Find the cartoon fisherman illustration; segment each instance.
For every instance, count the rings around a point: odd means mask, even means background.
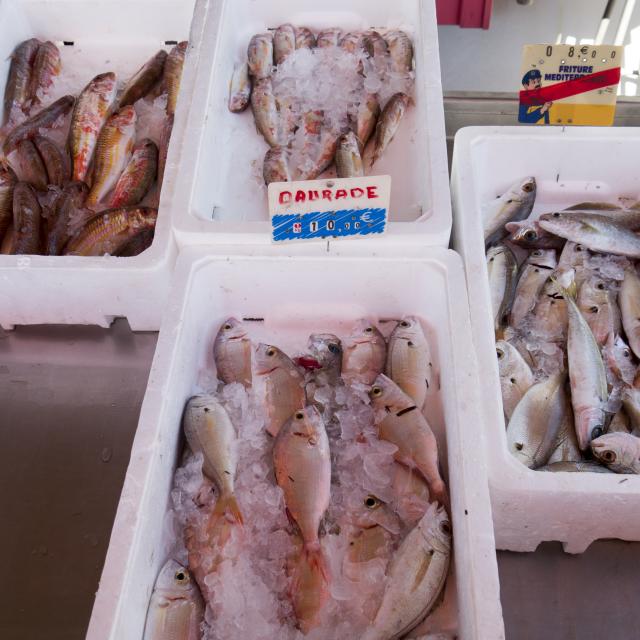
[[[519,122],[534,124],[539,122],[544,118],[544,124],[550,124],[549,110],[553,103],[551,102],[546,102],[542,105],[528,105],[521,102],[519,106]],[[542,85],[542,79],[541,72],[537,69],[533,69],[526,72],[522,79],[522,83],[524,90],[529,90],[540,89]]]

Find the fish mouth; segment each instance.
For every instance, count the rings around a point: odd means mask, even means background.
[[[275,371],[275,370],[279,368],[277,366],[275,367],[262,369],[258,369],[255,371],[256,375],[267,375]]]

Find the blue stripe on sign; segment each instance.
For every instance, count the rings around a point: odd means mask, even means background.
[[[274,241],[336,237],[360,236],[383,233],[386,223],[387,210],[383,208],[364,208],[362,209],[350,209],[320,212],[313,212],[298,214],[277,214],[272,217],[272,236]]]

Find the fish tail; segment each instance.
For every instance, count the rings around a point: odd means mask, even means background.
[[[244,524],[243,517],[236,498],[234,494],[223,494],[217,501],[213,511],[214,516],[219,517],[225,516],[232,522],[242,525]]]

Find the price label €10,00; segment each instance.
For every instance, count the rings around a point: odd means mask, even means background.
[[[391,185],[390,176],[370,176],[370,177],[271,183],[268,188],[269,209],[271,222],[271,238],[273,242],[364,237],[385,232],[388,215]]]
[[[526,45],[523,50],[521,73],[521,89],[519,97],[519,122],[533,124],[606,126],[614,124],[617,90],[620,79],[623,47],[607,45],[541,45]]]

